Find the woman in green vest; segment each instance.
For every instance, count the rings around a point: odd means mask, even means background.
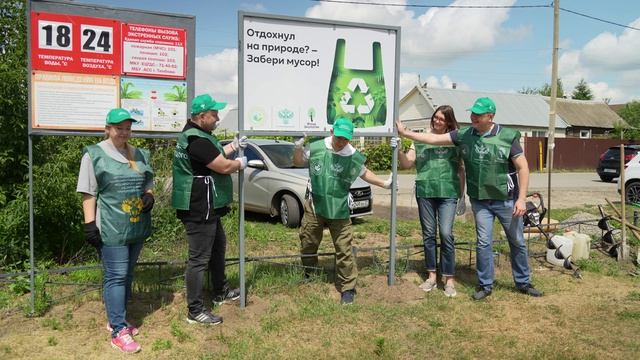
[[[464,213],[464,187],[465,181],[464,168],[460,155],[455,146],[437,146],[418,143],[414,143],[406,154],[399,150],[399,162],[401,168],[410,168],[415,164],[417,173],[416,177],[415,190],[421,224],[423,239],[426,270],[428,275],[426,281],[420,285],[421,289],[427,292],[437,288],[436,263],[436,226],[438,226],[441,241],[440,262],[440,272],[444,279],[444,294],[450,298],[456,296],[454,280],[455,266],[455,250],[453,232],[453,223],[456,213],[460,214]],[[459,128],[452,107],[447,105],[442,105],[435,110],[431,118],[430,125],[431,133],[444,134]]]
[[[153,184],[153,173],[150,164],[148,151],[136,148],[128,143],[131,133],[132,123],[136,122],[127,110],[118,108],[110,111],[107,116],[105,131],[106,139],[96,145],[87,146],[82,157],[77,189],[82,194],[83,200],[84,226],[85,240],[97,248],[103,267],[103,297],[108,319],[107,327],[111,335],[111,346],[126,353],[139,352],[142,347],[131,337],[138,334],[138,329],[126,321],[126,304],[131,295],[131,287],[134,267],[141,251],[144,240],[151,235],[151,210],[155,200],[151,191]]]

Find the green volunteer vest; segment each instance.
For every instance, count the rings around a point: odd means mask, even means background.
[[[176,148],[174,152],[173,165],[172,206],[177,209],[184,210],[189,210],[194,176],[187,150],[189,136],[197,136],[209,140],[219,151],[226,158],[224,150],[215,136],[195,128],[190,128],[180,134],[177,141]],[[211,176],[213,180],[212,190],[214,201],[214,210],[228,205],[233,199],[233,195],[232,180],[230,175],[226,174],[219,174],[211,170]]]
[[[346,43],[344,39],[337,39],[332,73],[328,91],[327,110],[327,124],[333,124],[334,120],[341,117],[350,119],[357,128],[375,127],[385,125],[387,114],[387,103],[381,46],[380,42],[372,42],[372,69],[353,69],[345,68],[345,53]]]
[[[416,197],[423,198],[460,198],[460,186],[458,174],[460,159],[457,148],[453,146],[437,146],[425,144],[415,143],[416,161]]]
[[[468,127],[460,130],[458,134],[458,144],[461,148],[462,156],[465,164],[467,188],[467,194],[472,198],[480,200],[508,200],[507,178],[509,169],[511,143],[520,138],[520,132],[502,127],[495,136],[483,137],[473,134],[473,128]]]
[[[309,169],[312,191],[312,196],[315,213],[327,219],[348,219],[350,215],[348,200],[349,190],[351,185],[359,175],[366,159],[361,153],[357,151],[351,156],[341,156],[333,153],[327,150],[324,139],[312,143],[310,147]]]
[[[144,241],[151,233],[151,213],[142,213],[143,203],[141,197],[144,192],[145,181],[147,177],[153,177],[153,172],[150,165],[148,151],[134,148],[133,159],[136,163],[139,171],[131,169],[128,163],[124,163],[114,160],[98,145],[91,145],[84,148],[84,153],[88,153],[91,159],[98,187],[97,194],[97,205],[100,210],[100,232],[103,244],[107,246],[121,246]]]

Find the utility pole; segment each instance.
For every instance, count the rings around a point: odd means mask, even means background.
[[[553,42],[552,55],[552,75],[550,100],[549,123],[548,135],[547,156],[548,187],[547,192],[548,196],[547,205],[548,209],[547,224],[549,227],[551,216],[551,177],[553,166],[554,149],[555,145],[554,141],[556,121],[556,104],[557,90],[558,68],[558,49],[559,27],[559,0],[554,0]]]

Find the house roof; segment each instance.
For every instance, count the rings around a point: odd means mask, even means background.
[[[627,125],[622,118],[605,103],[601,101],[578,100],[562,99],[556,99],[556,112],[572,126],[599,128],[613,129],[615,124],[620,124]],[[549,98],[544,99],[549,103]]]
[[[613,111],[617,113],[621,110],[627,105],[625,104],[608,104],[608,105]]]
[[[549,122],[549,107],[542,96],[516,93],[499,93],[461,90],[457,89],[427,88],[416,86],[400,101],[401,103],[416,91],[420,93],[430,105],[434,109],[441,105],[449,105],[453,107],[459,122],[470,123],[467,109],[471,107],[476,99],[480,97],[490,97],[496,103],[496,114],[494,120],[498,124],[526,127],[533,127],[548,128]],[[556,128],[563,129],[569,127],[562,116],[556,116]]]

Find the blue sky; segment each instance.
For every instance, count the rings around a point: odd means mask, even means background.
[[[454,81],[460,89],[499,92],[515,92],[525,87],[538,87],[550,82],[553,22],[553,8],[446,9],[404,6],[382,6],[334,3],[305,0],[228,0],[83,0],[79,2],[192,15],[196,15],[196,93],[208,92],[216,98],[237,105],[237,12],[241,10],[302,17],[309,17],[402,26],[400,97],[420,80],[434,87],[450,87]],[[570,92],[582,78],[589,84],[597,100],[609,98],[612,104],[640,99],[640,31],[613,25],[561,11],[560,16],[559,74],[563,81],[566,94]],[[640,0],[560,0],[560,7],[631,27],[640,28]],[[453,1],[431,0],[358,0],[364,2],[412,5],[491,5],[516,6],[549,5],[551,0],[461,0]]]

